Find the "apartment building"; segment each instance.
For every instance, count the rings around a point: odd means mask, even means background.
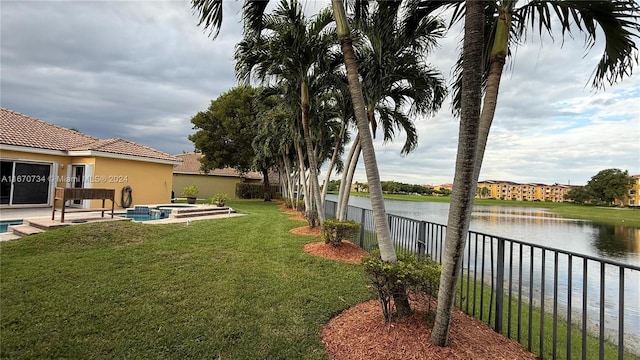
[[[539,201],[564,202],[564,195],[573,187],[569,185],[557,184],[550,185],[538,183],[527,183],[523,184],[509,181],[486,180],[478,183],[477,197],[482,198],[509,199],[521,201]]]
[[[623,200],[623,205],[631,207],[640,207],[640,174],[636,175],[632,175],[631,177],[634,181],[627,194]]]

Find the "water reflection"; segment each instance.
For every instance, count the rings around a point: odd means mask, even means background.
[[[621,226],[613,226],[607,225],[595,224],[592,225],[595,230],[591,238],[591,243],[601,257],[606,257],[627,258],[630,253],[640,254],[640,229]]]

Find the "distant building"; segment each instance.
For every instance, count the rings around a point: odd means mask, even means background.
[[[561,202],[565,201],[564,196],[575,186],[560,184],[549,185],[540,183],[527,183],[523,184],[509,181],[487,180],[478,182],[478,189],[476,193],[476,198],[488,198],[508,200],[527,201],[538,201]]]
[[[631,207],[640,207],[640,174],[636,175],[632,175],[631,177],[634,181],[628,191],[627,195],[622,199],[623,205]]]
[[[453,185],[454,184],[440,184],[442,185],[438,185],[431,187],[435,190],[438,191],[442,189],[446,189],[447,190],[452,191]]]
[[[255,184],[263,184],[263,177],[261,173],[252,171],[242,174],[233,168],[213,169],[206,173],[201,172],[201,164],[200,159],[204,156],[200,153],[185,153],[174,156],[183,162],[173,167],[173,192],[175,197],[180,197],[183,190],[186,186],[196,186],[199,191],[198,197],[207,199],[217,193],[224,193],[231,198],[236,198],[236,185],[242,183]],[[277,173],[269,173],[269,180],[271,184],[279,184],[279,179]]]

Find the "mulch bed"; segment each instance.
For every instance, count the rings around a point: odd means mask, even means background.
[[[407,319],[389,324],[384,322],[380,303],[376,300],[371,300],[348,309],[332,319],[322,330],[322,340],[330,359],[341,360],[379,360],[441,359],[538,359],[535,355],[528,352],[518,343],[495,332],[486,324],[455,309],[450,327],[448,347],[440,347],[432,345],[430,340],[431,330],[425,319],[426,305],[413,303],[415,313]],[[435,303],[433,303],[430,311],[435,311]]]
[[[312,255],[318,256],[340,261],[356,264],[360,264],[362,257],[368,254],[365,250],[354,244],[348,241],[343,241],[341,245],[335,247],[331,244],[328,244],[323,241],[319,242],[316,242],[305,244],[303,251]]]
[[[293,228],[288,231],[294,234],[303,235],[320,236],[321,232],[321,228],[319,227],[310,228],[309,226],[300,226],[302,227]]]

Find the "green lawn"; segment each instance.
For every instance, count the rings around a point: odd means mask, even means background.
[[[598,223],[614,225],[621,225],[640,228],[640,209],[620,208],[613,208],[579,205],[568,203],[562,203],[502,200],[476,199],[475,204],[480,205],[515,206],[544,208],[565,218],[588,220]],[[405,201],[420,201],[449,203],[451,198],[447,197],[425,196],[416,195],[384,194],[385,199]],[[352,196],[360,196],[367,197],[369,193],[362,193],[352,192]]]
[[[107,223],[72,226],[42,234],[0,244],[0,301],[2,308],[0,319],[0,358],[79,358],[202,359],[326,359],[319,332],[321,327],[340,310],[371,298],[360,266],[310,256],[302,251],[303,244],[315,240],[311,237],[290,234],[287,230],[305,223],[291,220],[276,209],[276,204],[259,201],[230,201],[229,205],[249,215],[235,218],[191,222],[190,224],[155,225],[135,223]]]

